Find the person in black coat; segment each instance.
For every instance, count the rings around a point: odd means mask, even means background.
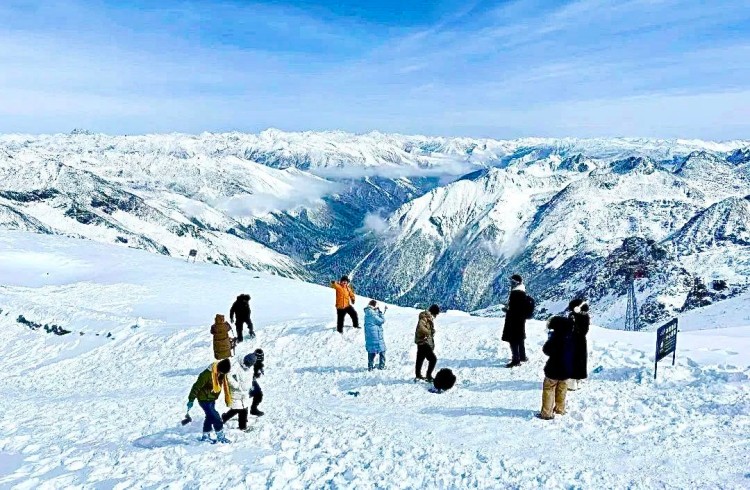
[[[574,360],[572,376],[568,383],[568,390],[574,391],[581,388],[581,380],[586,379],[588,375],[587,362],[588,353],[587,344],[587,335],[590,327],[589,306],[583,299],[575,299],[569,303],[570,316],[569,316],[573,322]]]
[[[252,340],[255,336],[252,321],[250,317],[251,313],[249,302],[251,298],[249,294],[243,294],[238,296],[230,310],[230,321],[235,322],[237,333],[237,341],[238,343],[243,341],[243,325],[247,325],[248,329],[248,337]]]
[[[549,333],[547,342],[543,345],[543,351],[549,358],[544,369],[545,377],[543,385],[542,408],[538,417],[547,420],[553,419],[555,414],[565,415],[565,402],[567,391],[567,380],[572,377],[574,360],[573,321],[570,317],[554,316],[548,322]]]
[[[525,328],[528,310],[528,303],[526,290],[520,275],[516,274],[511,277],[511,290],[508,303],[504,309],[506,314],[505,319],[502,337],[502,341],[510,343],[512,357],[511,362],[506,365],[507,368],[515,367],[528,360],[525,349],[525,341],[526,337]]]

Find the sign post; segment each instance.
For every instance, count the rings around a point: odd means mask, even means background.
[[[657,330],[657,337],[655,358],[654,379],[657,379],[658,362],[672,353],[673,360],[672,365],[675,365],[676,355],[676,344],[678,329],[678,319],[675,318]]]

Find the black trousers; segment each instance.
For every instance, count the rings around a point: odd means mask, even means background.
[[[352,320],[354,328],[359,328],[358,319],[358,315],[354,307],[350,305],[346,308],[342,309],[337,309],[337,329],[339,333],[343,333],[344,320],[346,315],[350,316]]]
[[[236,415],[238,415],[239,423],[239,429],[244,431],[247,427],[248,413],[248,408],[243,409],[231,409],[225,413],[221,416],[223,423],[225,423]]]
[[[437,361],[437,358],[432,348],[426,344],[418,344],[416,363],[415,370],[416,377],[421,377],[422,366],[426,359],[428,362],[428,368],[426,377],[431,378]]]
[[[246,319],[237,319],[235,324],[237,332],[237,341],[242,343],[243,339],[243,324],[247,325],[249,334],[251,338],[254,336],[253,325],[251,321]]]
[[[527,359],[525,348],[525,341],[523,340],[513,342],[509,342],[512,354],[512,362],[518,363]]]

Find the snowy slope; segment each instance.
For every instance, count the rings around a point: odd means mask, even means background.
[[[750,460],[750,328],[746,322],[748,303],[735,302],[731,328],[680,333],[676,367],[663,363],[657,383],[652,380],[653,335],[592,328],[590,366],[596,369],[584,390],[569,395],[569,414],[548,423],[532,418],[539,406],[543,359],[539,349],[544,337],[542,323],[529,323],[530,363],[516,370],[503,369],[507,348],[499,343],[499,321],[452,313],[437,318],[438,367],[453,367],[459,379],[456,389],[439,396],[410,381],[414,357],[413,332],[417,311],[393,306],[387,316],[388,371],[367,373],[362,332],[348,329],[342,339],[333,331],[333,293],[328,289],[277,277],[207,264],[194,264],[111,245],[17,232],[0,232],[0,341],[4,347],[0,365],[13,396],[0,397],[0,486],[12,488],[364,488],[747,488]],[[202,417],[183,429],[179,424],[191,382],[212,359],[208,326],[215,312],[225,312],[239,292],[250,292],[258,338],[242,352],[261,346],[266,352],[264,418],[249,435],[229,429],[233,444],[220,447],[196,443]],[[60,325],[73,332],[59,337],[18,323],[19,314],[34,323]],[[694,311],[691,328],[701,326],[698,310]],[[707,315],[706,327],[714,328],[717,316]]]

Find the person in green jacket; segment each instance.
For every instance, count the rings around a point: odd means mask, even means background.
[[[212,428],[216,433],[216,442],[226,443],[230,442],[223,433],[223,421],[215,407],[216,401],[223,389],[227,406],[231,405],[231,395],[228,385],[227,375],[230,371],[231,365],[229,359],[224,359],[211,365],[200,374],[190,391],[187,406],[188,412],[192,407],[196,398],[205,415],[201,440],[214,442],[210,436]]]

